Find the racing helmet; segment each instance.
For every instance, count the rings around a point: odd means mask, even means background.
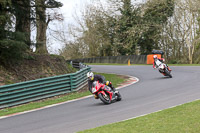
[[[154,55],[153,58],[156,59],[157,59],[157,55]]]
[[[87,75],[88,79],[93,80],[94,80],[94,76],[93,72],[88,72]]]

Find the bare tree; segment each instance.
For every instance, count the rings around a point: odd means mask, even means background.
[[[167,57],[171,57],[171,59],[178,60],[176,59],[180,60],[180,63],[188,63],[192,64],[194,62],[193,60],[198,40],[197,36],[197,32],[199,29],[199,27],[197,19],[199,15],[198,9],[200,8],[200,1],[198,0],[184,0],[186,1],[180,0],[176,0],[175,3],[176,3],[175,10],[173,17],[168,21],[168,25],[165,28],[163,34],[162,32],[161,46],[164,46],[164,49],[167,53]]]
[[[46,33],[47,27],[50,21],[54,20],[55,19],[63,19],[58,17],[61,15],[57,14],[53,15],[54,17],[49,16],[51,15],[46,14],[46,9],[49,8],[58,8],[62,6],[62,4],[61,3],[54,0],[51,1],[47,0],[35,0],[36,10],[36,22],[37,20],[36,25],[37,29],[36,42],[37,40],[36,45],[36,52],[39,53],[44,53],[42,54],[48,53],[46,43]]]
[[[109,28],[105,28],[109,26],[104,22],[107,21],[105,17],[106,17],[103,7],[99,1],[94,2],[99,4],[94,4],[94,3],[90,5],[88,4],[81,12],[81,17],[75,14],[74,19],[75,19],[77,24],[75,25],[69,25],[68,28],[68,33],[72,41],[65,43],[66,47],[62,50],[62,55],[68,55],[74,58],[75,57],[86,57],[105,56],[111,54],[111,51],[108,52],[110,42],[109,41],[109,35],[107,35]],[[77,56],[73,55],[77,53]],[[74,52],[70,52],[73,51],[74,49]],[[72,54],[67,54],[70,53]]]

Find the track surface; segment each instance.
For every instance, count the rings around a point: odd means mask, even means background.
[[[122,96],[123,100],[109,105],[104,105],[100,100],[96,100],[92,97],[81,100],[76,101],[41,110],[5,118],[0,120],[0,133],[69,133],[96,127],[110,123],[116,122],[135,117],[147,114],[161,110],[188,102],[193,101],[200,98],[200,67],[171,67],[173,71],[172,72],[173,78],[167,78],[162,76],[157,70],[153,70],[152,66],[91,66],[93,71],[100,72],[121,74],[134,76],[140,79],[138,83],[128,86],[119,90]]]

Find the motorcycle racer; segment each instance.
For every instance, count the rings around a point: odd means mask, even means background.
[[[157,55],[154,55],[153,58],[154,59],[153,66],[154,69],[158,67],[160,63],[164,63],[165,61],[165,59],[163,58],[158,58]],[[171,70],[167,64],[164,65],[166,65],[168,70],[171,71]]]
[[[100,81],[98,82],[104,84],[108,86],[116,93],[117,92],[116,89],[115,89],[110,81],[105,81],[105,77],[101,75],[100,75],[95,74],[94,76],[93,72],[88,72],[87,74],[88,80],[88,84],[89,90],[92,94],[92,89],[91,91],[92,87],[92,83],[95,81]],[[96,98],[97,98],[96,94],[95,97]]]

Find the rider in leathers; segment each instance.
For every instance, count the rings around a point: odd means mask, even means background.
[[[153,58],[154,58],[153,67],[154,69],[158,67],[157,63],[156,65],[157,60],[158,60],[163,63],[164,63],[165,59],[163,58],[158,58],[157,55],[154,55]],[[165,64],[167,67],[170,72],[172,70],[167,66],[169,65]]]
[[[100,81],[98,82],[104,84],[108,86],[116,93],[117,92],[115,88],[113,87],[111,82],[109,81],[105,81],[105,77],[101,75],[96,75],[98,74],[94,75],[92,72],[88,72],[87,74],[88,80],[88,84],[89,90],[92,94],[92,89],[91,91],[92,87],[92,83],[95,81]],[[96,96],[95,94],[95,98],[99,98]]]

